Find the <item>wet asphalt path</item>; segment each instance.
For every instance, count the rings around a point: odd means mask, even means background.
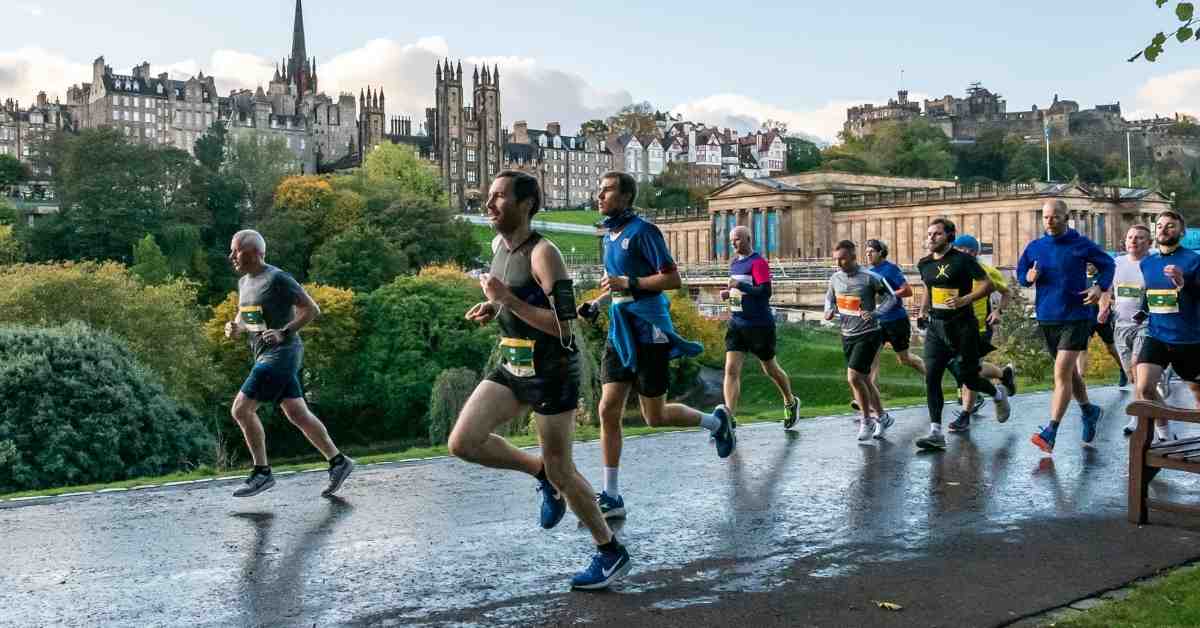
[[[1151,512],[1152,525],[1140,529],[1125,522],[1127,447],[1121,429],[1130,394],[1106,387],[1092,394],[1107,410],[1094,448],[1080,447],[1078,409],[1068,414],[1054,457],[1046,457],[1027,442],[1049,402],[1046,393],[1018,397],[1009,423],[995,424],[990,405],[968,436],[951,435],[945,454],[916,453],[910,442],[928,428],[923,409],[903,410],[886,441],[858,444],[850,416],[805,421],[791,434],[772,424],[739,429],[739,450],[722,462],[700,431],[633,439],[626,443],[621,485],[631,514],[619,533],[636,561],[629,577],[608,593],[568,593],[567,580],[589,559],[590,537],[571,514],[549,533],[537,527],[537,496],[531,479],[447,460],[359,468],[335,501],[319,498],[324,474],[282,475],[274,489],[248,501],[231,498],[233,483],[214,483],[0,506],[0,546],[7,561],[0,575],[0,625],[144,626],[511,625],[515,626],[593,623],[628,626],[775,625],[804,626],[997,626],[1125,583],[1200,556],[1200,519]],[[1179,473],[1165,472],[1153,490],[1198,502],[1200,483]],[[597,443],[577,446],[579,466],[592,481],[600,480]],[[880,609],[877,600],[903,605],[900,613]]]

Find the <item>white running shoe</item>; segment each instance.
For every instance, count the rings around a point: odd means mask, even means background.
[[[1137,417],[1130,416],[1129,420],[1123,429],[1124,436],[1129,436],[1133,434],[1137,429],[1138,421]]]
[[[894,420],[886,411],[875,423],[875,425],[872,436],[875,439],[883,439],[886,431],[889,428],[894,424]]]
[[[858,441],[867,441],[871,439],[874,432],[874,425],[878,422],[871,419],[864,419],[860,422],[857,437]]]

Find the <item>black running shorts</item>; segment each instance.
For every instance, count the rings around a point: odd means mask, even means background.
[[[636,372],[624,366],[614,347],[607,342],[601,365],[601,384],[616,383],[633,383],[636,391],[642,397],[653,398],[665,395],[669,387],[670,344],[636,344]]]
[[[1145,363],[1154,364],[1165,369],[1171,367],[1182,380],[1190,382],[1200,382],[1200,344],[1169,344],[1147,335],[1143,341],[1137,359],[1137,363]]]
[[[873,366],[875,359],[883,344],[883,336],[881,331],[875,331],[848,337],[843,337],[842,341],[844,354],[848,368],[863,374],[869,374]]]
[[[898,353],[906,352],[910,347],[912,332],[910,319],[906,316],[895,321],[881,322],[881,330],[883,334],[883,342],[890,344],[893,350]]]
[[[1039,324],[1048,350],[1052,356],[1056,356],[1058,351],[1082,351],[1087,350],[1089,340],[1092,333],[1093,321],[1086,319],[1082,320],[1058,322]]]
[[[751,327],[747,326],[737,327],[730,325],[725,336],[725,344],[726,352],[732,352],[753,353],[760,361],[767,362],[774,358],[776,354],[776,329],[774,325]]]
[[[538,362],[535,366],[537,375],[530,377],[518,377],[509,372],[502,364],[487,375],[486,379],[509,388],[520,403],[529,405],[534,412],[540,415],[550,416],[578,409],[580,375],[578,354],[571,353],[554,357],[549,363]]]

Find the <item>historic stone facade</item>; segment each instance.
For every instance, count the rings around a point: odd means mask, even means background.
[[[472,80],[472,106],[463,106],[464,96],[461,61],[453,66],[446,60],[436,66],[435,73],[435,107],[427,109],[427,131],[432,138],[432,151],[438,163],[440,175],[450,198],[451,207],[462,211],[478,209],[485,200],[488,187],[492,179],[501,170],[503,146],[502,119],[500,105],[500,77],[498,67],[474,69]]]
[[[602,138],[564,135],[558,122],[549,122],[544,130],[529,129],[526,121],[516,121],[511,134],[507,134],[504,155],[504,168],[525,171],[537,177],[542,187],[544,207],[551,209],[592,206],[597,196],[601,175],[612,169],[613,157]]]
[[[101,56],[94,61],[92,82],[70,87],[67,106],[75,113],[79,128],[115,127],[135,142],[176,147],[191,152],[197,140],[218,120],[223,121],[234,138],[250,134],[283,140],[294,153],[303,172],[315,172],[320,162],[335,161],[355,152],[358,133],[354,97],[343,93],[336,100],[319,91],[315,59],[307,58],[301,1],[296,1],[291,55],[278,66],[266,90],[233,90],[227,98],[218,96],[213,76],[200,74],[187,80],[171,80],[165,72],[152,76],[149,63],[142,63],[126,75],[114,73]]]
[[[29,181],[13,189],[0,191],[19,198],[32,199],[53,198],[53,189],[47,184],[51,173],[40,166],[37,159],[40,144],[48,140],[58,131],[74,129],[76,124],[72,111],[66,106],[58,102],[50,103],[44,91],[37,95],[35,103],[23,109],[16,100],[8,99],[0,107],[0,155],[14,156],[29,167],[31,176]]]
[[[1023,246],[1041,234],[1040,206],[1048,198],[1059,198],[1067,202],[1074,227],[1106,248],[1117,248],[1127,228],[1136,222],[1148,223],[1171,206],[1170,200],[1155,191],[1124,188],[1087,188],[1073,184],[1024,184],[962,187],[947,181],[826,173],[809,173],[786,177],[733,181],[710,194],[708,209],[660,213],[656,218],[679,262],[690,264],[726,263],[729,259],[728,234],[734,225],[750,227],[757,247],[766,257],[786,262],[810,260],[819,265],[827,265],[834,243],[845,238],[862,245],[871,237],[888,241],[894,263],[910,265],[925,255],[923,239],[929,221],[942,215],[956,221],[961,233],[972,233],[990,250],[995,266],[1014,267]]]

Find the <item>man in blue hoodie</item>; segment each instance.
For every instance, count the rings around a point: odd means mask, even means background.
[[[1016,276],[1022,286],[1036,286],[1036,316],[1049,352],[1055,359],[1050,423],[1031,438],[1031,442],[1047,453],[1053,451],[1059,425],[1073,396],[1082,409],[1082,441],[1092,443],[1103,410],[1090,402],[1084,382],[1076,368],[1079,353],[1087,350],[1094,322],[1089,306],[1098,303],[1103,293],[1111,289],[1116,263],[1104,250],[1069,226],[1067,204],[1060,199],[1049,199],[1043,204],[1042,213],[1045,235],[1029,244],[1019,259]],[[1086,266],[1089,262],[1095,265],[1097,272],[1094,283],[1089,283]]]
[[[608,233],[603,237],[605,274],[601,281],[602,298],[580,305],[580,316],[595,321],[602,303],[609,302],[609,331],[601,367],[602,394],[599,406],[604,482],[597,501],[605,517],[624,517],[626,510],[619,488],[618,473],[622,444],[622,419],[630,391],[637,389],[642,415],[649,426],[703,427],[712,433],[719,458],[728,458],[736,445],[734,417],[721,404],[711,413],[703,413],[685,405],[666,402],[669,380],[668,367],[671,359],[700,354],[702,345],[684,340],[675,331],[670,318],[668,298],[662,293],[681,287],[681,277],[659,229],[636,214],[631,206],[637,195],[637,182],[630,174],[614,171],[603,175],[597,199]]]

